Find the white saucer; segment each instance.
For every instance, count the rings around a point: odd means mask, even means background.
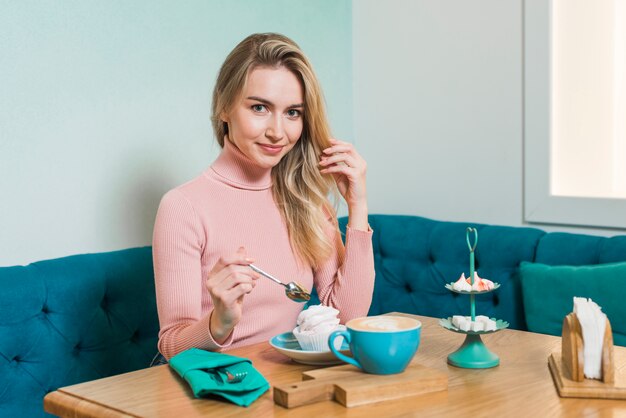
[[[281,353],[289,357],[293,360],[299,363],[311,365],[330,365],[343,363],[330,350],[326,351],[310,351],[302,350],[296,338],[291,331],[275,336],[269,340],[271,346]],[[349,356],[350,356],[349,346],[344,341],[343,343],[340,352]]]

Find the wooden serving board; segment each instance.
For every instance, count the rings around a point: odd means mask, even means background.
[[[322,401],[333,400],[347,407],[358,406],[443,390],[447,390],[448,382],[447,374],[437,370],[413,363],[409,365],[403,373],[391,375],[377,375],[365,373],[352,365],[345,365],[303,372],[303,381],[291,384],[274,387],[274,403],[290,408]]]

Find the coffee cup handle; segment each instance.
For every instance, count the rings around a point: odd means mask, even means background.
[[[329,336],[328,339],[329,348],[336,357],[345,362],[353,365],[361,369],[363,367],[353,358],[347,356],[340,352],[335,348],[334,343],[335,338],[340,337],[338,336],[343,336],[347,343],[350,344],[351,340],[350,335],[347,331],[340,330],[332,332]]]

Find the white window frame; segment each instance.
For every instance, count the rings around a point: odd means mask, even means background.
[[[550,193],[550,144],[551,108],[550,104],[551,44],[551,20],[552,0],[524,0],[524,7],[524,165],[524,220],[529,223],[599,227],[618,229],[626,229],[626,199],[614,198],[592,198],[555,196]]]

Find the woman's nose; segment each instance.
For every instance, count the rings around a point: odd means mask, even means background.
[[[275,141],[280,141],[284,136],[284,128],[282,119],[280,115],[274,115],[270,120],[267,127],[266,132],[266,136],[271,139]]]

